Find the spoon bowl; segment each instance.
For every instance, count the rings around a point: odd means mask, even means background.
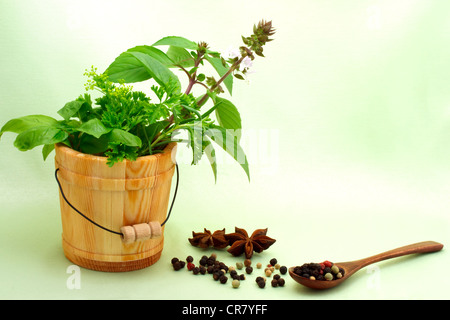
[[[439,251],[444,247],[441,243],[430,241],[424,241],[390,250],[379,254],[358,260],[346,262],[335,263],[335,265],[343,269],[344,270],[344,274],[342,278],[334,280],[313,280],[299,275],[294,272],[295,267],[289,267],[289,275],[298,283],[307,287],[320,290],[332,288],[342,283],[357,271],[366,266],[380,261],[406,255],[418,253],[426,253]]]

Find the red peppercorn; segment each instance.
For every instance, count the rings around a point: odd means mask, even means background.
[[[322,263],[326,266],[324,267],[331,267],[333,264],[329,261],[327,260]]]
[[[320,263],[321,269],[322,270],[326,267],[324,263]]]
[[[192,263],[190,261],[187,265],[187,269],[190,271],[192,271],[195,267],[196,266]]]

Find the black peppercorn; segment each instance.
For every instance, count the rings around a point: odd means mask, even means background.
[[[200,271],[200,272],[202,275],[206,274],[206,270],[207,271],[205,267],[203,265],[199,267]]]
[[[282,274],[286,274],[287,272],[287,267],[285,266],[281,266],[280,269],[280,273]]]
[[[247,266],[246,269],[245,268],[247,274],[251,274],[253,270],[254,269],[250,266]]]
[[[280,279],[280,275],[276,274],[273,276],[273,279],[277,280]]]
[[[264,280],[260,280],[262,281],[258,281],[257,284],[259,287],[260,288],[264,288],[266,284]]]
[[[272,279],[271,283],[272,287],[277,287],[278,285],[278,280],[274,279]]]
[[[176,271],[180,270],[181,269],[181,265],[179,261],[175,261],[172,265],[173,265],[173,269]]]
[[[222,275],[219,279],[221,284],[225,284],[227,281],[228,279],[229,278],[224,275]]]
[[[277,259],[276,258],[272,258],[270,261],[270,265],[275,266],[276,263],[277,265]]]
[[[179,259],[175,257],[171,259],[171,263],[173,264],[178,261],[179,261]]]
[[[282,278],[280,278],[276,281],[278,282],[278,286],[284,286],[285,282],[286,281]]]

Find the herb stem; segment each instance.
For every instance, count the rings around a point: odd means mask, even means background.
[[[239,60],[237,60],[223,76],[208,90],[212,92],[235,70],[239,66],[245,57],[246,56],[242,56]],[[201,106],[205,103],[208,97],[208,94],[206,94],[198,101],[198,105]]]
[[[195,60],[193,69],[195,70],[193,74],[194,75],[190,75],[188,71],[189,83],[185,92],[186,96],[187,95],[191,92],[193,86],[197,81],[196,82],[197,69],[203,58],[203,53],[202,53],[197,50],[197,59]]]

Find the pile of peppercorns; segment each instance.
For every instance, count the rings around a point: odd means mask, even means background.
[[[260,288],[264,288],[266,284],[266,278],[272,276],[273,273],[273,276],[271,282],[270,282],[272,287],[283,287],[285,284],[285,280],[279,275],[281,274],[284,275],[287,271],[287,267],[285,266],[281,266],[278,262],[276,258],[272,258],[267,266],[264,270],[265,277],[258,276],[255,280],[257,284]],[[256,268],[260,268],[262,267],[260,263],[258,263]],[[274,274],[276,270],[279,270],[280,274],[278,274]]]
[[[238,281],[245,280],[245,275],[243,274],[238,275],[238,274],[234,268],[227,265],[224,262],[217,260],[217,256],[214,252],[209,256],[203,255],[199,261],[199,265],[197,266],[193,263],[194,260],[192,256],[188,256],[185,262],[175,257],[171,261],[174,270],[177,271],[183,268],[187,264],[188,271],[192,271],[194,275],[202,274],[203,275],[207,274],[211,274],[214,280],[218,281],[223,284],[227,283],[228,279],[227,273],[233,280],[233,281],[237,280]]]
[[[188,256],[185,261],[179,259],[175,257],[171,260],[172,265],[174,270],[177,271],[183,268],[187,265],[187,269],[195,275],[202,274],[202,275],[211,274],[214,280],[223,284],[227,283],[229,276],[232,280],[232,288],[238,288],[241,282],[247,278],[244,273],[239,274],[238,271],[244,269],[246,274],[249,275],[253,273],[252,263],[250,259],[245,259],[244,262],[236,262],[236,267],[227,265],[223,262],[218,260],[216,254],[212,253],[209,257],[205,255],[200,258],[198,267],[194,264],[194,260],[192,256]],[[256,279],[257,287],[264,288],[266,284],[266,278],[273,275],[272,279],[270,282],[272,287],[283,287],[285,284],[285,280],[280,276],[287,273],[287,267],[277,263],[277,259],[273,258],[264,270],[265,277],[258,276]],[[256,267],[258,269],[262,269],[262,264],[257,262]],[[275,274],[276,270],[279,270],[279,274]]]
[[[343,277],[345,273],[344,269],[339,267],[331,262],[327,260],[321,263],[306,263],[301,266],[294,267],[293,272],[298,275],[302,277],[308,278],[311,280],[325,280],[330,281],[339,279]]]

